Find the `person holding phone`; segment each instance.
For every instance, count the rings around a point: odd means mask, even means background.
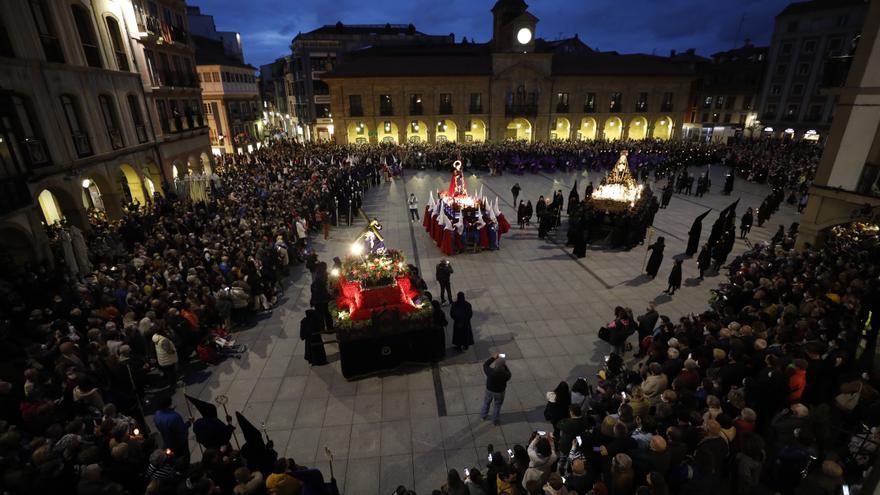
[[[499,354],[495,354],[484,362],[483,368],[486,376],[486,389],[483,404],[480,415],[481,419],[487,420],[490,406],[494,403],[494,408],[492,418],[493,424],[497,426],[500,425],[500,411],[504,400],[507,383],[511,378],[511,373],[506,364],[506,359]]]
[[[539,431],[533,438],[528,448],[528,453],[530,461],[529,466],[525,473],[522,483],[524,489],[527,483],[532,480],[540,481],[546,478],[550,474],[553,464],[558,460],[558,454],[552,433],[549,434],[545,432]]]
[[[581,437],[589,426],[589,422],[584,417],[580,405],[576,404],[571,404],[568,408],[568,417],[559,421],[557,427],[560,433],[559,444],[564,449],[571,445]],[[560,454],[558,469],[560,473],[565,474],[568,469],[569,457],[567,452],[563,450]]]

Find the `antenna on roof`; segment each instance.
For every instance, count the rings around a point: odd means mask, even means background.
[[[743,26],[746,15],[744,12],[742,15],[737,29],[735,38],[733,48],[737,48],[741,31]]]

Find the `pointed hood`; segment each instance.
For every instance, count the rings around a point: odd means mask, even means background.
[[[262,433],[239,412],[237,410],[235,414],[239,428],[243,435],[247,444],[265,449],[265,442]]]
[[[216,406],[210,403],[188,395],[185,395],[185,399],[197,409],[202,417],[207,419],[214,418],[218,418],[218,412]]]

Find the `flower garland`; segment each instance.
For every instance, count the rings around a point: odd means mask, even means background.
[[[363,288],[377,287],[390,285],[398,278],[410,274],[405,258],[401,252],[396,250],[387,250],[381,254],[368,254],[361,256],[348,256],[343,263],[343,275],[347,280],[360,282]]]

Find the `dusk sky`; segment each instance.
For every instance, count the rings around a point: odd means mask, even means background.
[[[748,37],[756,44],[767,44],[772,34],[775,16],[790,2],[785,0],[729,0],[725,1],[675,0],[660,2],[653,0],[529,0],[530,11],[538,17],[537,36],[550,40],[579,34],[583,41],[593,48],[630,53],[636,52],[666,54],[672,49],[696,48],[698,53],[707,55],[739,45]],[[204,14],[214,15],[218,30],[239,31],[242,35],[246,61],[257,67],[289,52],[290,41],[296,34],[339,21],[352,24],[413,24],[422,32],[433,34],[454,33],[457,43],[463,36],[483,43],[491,38],[491,9],[495,0],[447,0],[442,2],[421,0],[292,0],[189,0],[188,4],[200,6]]]

